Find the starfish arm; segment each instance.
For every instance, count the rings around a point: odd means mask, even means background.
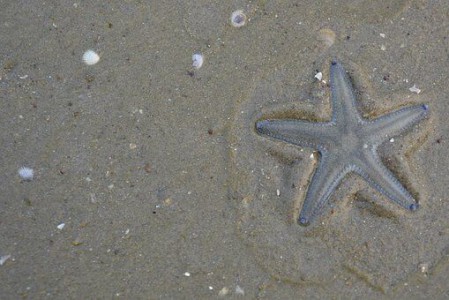
[[[362,121],[356,106],[356,99],[353,91],[353,87],[348,75],[340,63],[333,61],[330,68],[330,82],[331,88],[332,110],[332,121],[343,126],[347,124],[356,124]]]
[[[424,105],[417,105],[403,108],[373,120],[364,123],[364,130],[367,136],[371,137],[371,142],[377,145],[390,138],[399,135],[412,126],[420,121],[428,114],[429,110],[427,105],[423,104]]]
[[[373,147],[355,167],[354,171],[364,178],[370,185],[394,202],[403,207],[412,211],[416,210],[418,208],[418,204],[413,197],[404,187],[393,174],[393,173],[384,166],[377,154],[375,147]]]
[[[314,123],[298,120],[288,119],[286,120],[264,120],[256,122],[256,130],[259,134],[264,135],[302,147],[310,147],[322,151],[336,138],[332,136],[335,132],[331,123]]]
[[[334,156],[326,152],[321,154],[319,165],[313,176],[306,195],[299,217],[298,222],[302,225],[307,226],[316,217],[323,207],[328,201],[330,197],[346,174],[353,170],[350,166],[346,166],[339,161],[337,156]]]

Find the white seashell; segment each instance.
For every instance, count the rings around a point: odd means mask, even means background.
[[[0,266],[4,264],[11,256],[12,255],[3,255],[5,256],[0,256]]]
[[[420,90],[415,84],[410,88],[409,87],[409,91],[414,93],[419,94],[421,92],[421,88]]]
[[[34,170],[31,168],[25,167],[21,167],[18,171],[19,175],[23,180],[30,181],[33,179],[34,175]]]
[[[318,38],[323,42],[326,47],[330,47],[334,44],[336,37],[336,33],[332,30],[328,28],[324,28],[320,30],[318,34]]]
[[[82,59],[83,60],[85,64],[89,65],[93,65],[99,62],[100,58],[100,57],[95,51],[91,50],[88,50],[83,54]]]
[[[234,11],[231,15],[231,23],[233,27],[241,27],[245,25],[247,17],[246,16],[241,9],[236,11]]]
[[[192,55],[192,64],[193,68],[197,69],[201,68],[204,59],[203,55],[199,53],[196,53]]]

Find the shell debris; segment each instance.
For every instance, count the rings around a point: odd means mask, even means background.
[[[236,10],[231,14],[231,18],[230,18],[232,26],[238,28],[244,26],[246,23],[247,18],[243,11],[244,10]]]
[[[0,256],[0,266],[4,264],[10,257],[11,259],[11,255],[3,255],[5,256]]]
[[[409,91],[414,93],[419,94],[421,92],[421,88],[420,90],[415,84],[410,88],[409,87]]]
[[[243,288],[241,288],[238,284],[235,289],[235,293],[238,295],[242,295],[242,297],[245,293]]]
[[[196,69],[198,69],[202,67],[204,60],[204,56],[200,53],[196,53],[192,55],[192,67]]]
[[[321,40],[326,47],[331,47],[335,42],[336,37],[336,33],[332,30],[328,28],[324,28],[320,30],[319,29],[318,36],[319,40]]]
[[[100,57],[95,51],[91,50],[88,50],[83,54],[82,58],[83,62],[87,65],[94,65],[99,62],[100,58]]]
[[[24,180],[26,181],[30,181],[33,180],[34,176],[34,170],[32,168],[26,167],[21,167],[18,171],[19,176]]]

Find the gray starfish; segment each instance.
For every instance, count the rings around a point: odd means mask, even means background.
[[[313,176],[306,195],[298,221],[302,225],[308,225],[328,201],[331,195],[346,175],[351,172],[357,173],[373,187],[394,202],[407,209],[413,211],[418,208],[418,204],[411,195],[382,163],[377,153],[378,146],[392,137],[400,134],[424,118],[428,113],[428,105],[416,105],[403,108],[373,120],[363,119],[356,108],[356,100],[351,83],[343,67],[337,62],[332,62],[330,69],[330,80],[332,103],[332,117],[329,122],[315,123],[294,119],[270,120],[263,120],[256,122],[256,131],[260,134],[295,145],[317,149],[320,154],[320,162]]]

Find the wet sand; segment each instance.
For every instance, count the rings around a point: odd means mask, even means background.
[[[260,298],[335,298],[449,297],[449,248],[448,199],[447,195],[449,114],[448,55],[449,4],[444,1],[403,1],[390,5],[388,1],[348,1],[336,7],[332,1],[304,1],[300,6],[293,1],[195,1],[110,2],[96,5],[67,1],[20,3],[1,1],[0,138],[0,256],[6,259],[0,267],[0,298],[140,298],[149,299]],[[315,225],[305,228],[295,222],[313,168],[312,149],[301,149],[264,142],[250,125],[259,116],[281,108],[288,115],[311,120],[326,120],[330,113],[328,85],[313,77],[320,71],[327,82],[330,59],[337,58],[351,74],[363,114],[370,118],[408,104],[427,103],[431,111],[428,119],[380,149],[384,162],[420,202],[420,210],[414,213],[404,212],[355,176],[347,178],[332,197],[331,203]],[[247,14],[247,23],[239,29],[231,26],[230,15],[240,8]],[[82,62],[82,54],[90,48],[100,55],[99,63],[88,66]],[[32,167],[35,173],[32,181],[22,181],[17,172],[21,166]],[[202,52],[205,61],[199,70],[192,67],[192,54]],[[419,94],[408,90],[415,85],[421,90]]]

